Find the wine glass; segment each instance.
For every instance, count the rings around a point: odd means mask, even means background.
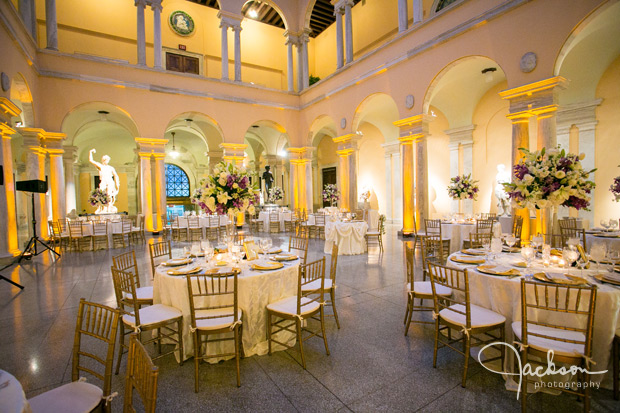
[[[485,260],[488,260],[488,256],[490,253],[491,243],[491,239],[488,237],[483,237],[481,241],[481,244],[485,252]]]
[[[600,223],[602,227],[606,230],[609,229],[610,225],[608,220],[602,219],[601,219]]]
[[[528,245],[523,247],[522,246],[521,253],[522,257],[526,260],[526,271],[529,270],[531,263],[532,258],[534,257],[536,252],[532,246],[533,245]]]
[[[605,257],[607,252],[607,248],[606,244],[602,243],[597,243],[592,246],[592,247],[590,251],[590,254],[593,260],[597,261],[597,270],[601,271],[600,270],[600,266],[601,262]]]
[[[214,249],[211,245],[207,245],[204,250],[205,256],[205,261],[208,266],[209,264],[212,259],[214,255]]]
[[[497,260],[497,258],[498,254],[502,252],[502,242],[500,238],[493,238],[491,242],[490,248],[493,253],[493,260]]]
[[[267,244],[267,238],[261,238],[259,241],[259,246],[263,254],[266,255],[269,249],[268,245]]]
[[[570,237],[567,242],[567,246],[571,248],[575,248],[575,250],[580,243],[579,238],[575,237]]]
[[[610,219],[609,222],[610,226],[612,230],[615,230],[616,227],[618,227],[618,220],[612,219]]]
[[[562,252],[562,256],[565,262],[565,266],[567,270],[568,274],[570,274],[570,269],[573,263],[578,259],[579,255],[578,251],[573,247],[566,247],[568,248],[564,248]]]
[[[231,253],[230,255],[235,267],[239,267],[240,255],[241,247],[238,245],[232,245],[231,248]]]
[[[273,245],[272,239],[270,238],[266,238],[267,253],[272,247]]]
[[[516,237],[513,235],[515,234],[510,234],[506,236],[505,239],[506,244],[509,248],[510,249],[514,246],[516,242]]]
[[[532,237],[532,239],[531,243],[534,248],[537,249],[542,245],[544,241],[543,237],[539,232],[538,234]]]

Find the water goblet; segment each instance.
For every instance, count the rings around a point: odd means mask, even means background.
[[[575,237],[572,237],[568,239],[567,244],[568,247],[571,247],[576,249],[578,247],[576,246],[580,244],[579,238]]]
[[[272,239],[270,238],[266,238],[267,252],[272,248],[273,244]]]
[[[514,234],[510,234],[504,238],[507,246],[510,248],[511,248],[515,245],[516,241],[516,236],[515,238]]]
[[[208,245],[207,245],[204,250],[205,256],[205,261],[208,266],[210,262],[214,255],[214,249],[212,246]]]
[[[532,237],[532,241],[531,243],[534,248],[537,249],[542,245],[544,241],[543,237],[539,232],[538,234]]]
[[[579,255],[578,251],[573,247],[566,247],[568,248],[564,248],[562,252],[562,256],[565,262],[565,266],[567,270],[567,273],[570,274],[570,269],[573,263],[578,259]]]
[[[491,243],[491,239],[487,237],[483,237],[481,243],[482,246],[485,252],[485,260],[488,260],[488,256],[490,253]]]
[[[490,245],[491,250],[493,253],[493,260],[497,260],[497,257],[500,252],[501,254],[502,248],[502,242],[500,238],[493,238],[491,242],[491,247]]]
[[[606,230],[610,228],[609,227],[610,225],[608,220],[602,219],[601,219],[600,223],[602,227]]]
[[[609,223],[612,230],[615,230],[616,227],[618,227],[618,220],[612,219],[610,219]]]
[[[597,270],[601,271],[600,270],[600,266],[601,262],[605,257],[607,252],[607,248],[606,244],[602,243],[597,243],[592,246],[592,247],[590,251],[590,254],[593,260],[597,261]]]
[[[529,273],[529,271],[531,263],[532,258],[535,256],[535,252],[534,248],[530,245],[529,245],[522,247],[521,252],[522,257],[526,260],[526,272]]]

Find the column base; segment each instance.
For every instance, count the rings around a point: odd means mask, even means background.
[[[405,238],[410,238],[414,236],[413,232],[403,232],[403,230],[402,229],[397,232],[398,236]]]
[[[160,231],[153,231],[150,233],[154,236],[156,236],[160,235]]]

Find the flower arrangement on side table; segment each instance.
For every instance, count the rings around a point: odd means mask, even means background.
[[[268,195],[269,197],[269,201],[273,203],[275,202],[283,199],[283,189],[277,186],[273,186],[269,191]]]
[[[451,199],[456,200],[464,200],[469,199],[476,200],[479,189],[477,182],[479,181],[475,181],[471,178],[471,174],[461,176],[457,175],[457,176],[450,179],[450,184],[447,189],[448,189],[448,193]]]
[[[526,149],[519,148],[526,155],[519,163],[513,167],[513,182],[503,184],[514,206],[530,209],[542,209],[563,206],[587,210],[590,204],[590,195],[596,184],[588,179],[589,175],[597,169],[587,171],[582,168],[581,161],[586,156],[567,153],[559,148],[548,150],[544,148],[539,151],[530,152]]]
[[[222,162],[220,162],[214,169],[212,174],[201,180],[198,187],[191,196],[191,202],[197,205],[206,213],[229,214],[246,213],[255,214],[255,205],[259,202],[258,197],[250,183],[249,175],[244,168]]]
[[[617,202],[620,202],[620,176],[614,178],[614,181],[610,188],[611,193],[613,194],[615,198],[613,199]]]
[[[322,194],[323,196],[323,200],[329,202],[331,207],[332,206],[339,200],[339,192],[337,186],[334,184],[326,184],[324,187]]]
[[[111,198],[104,189],[96,188],[90,193],[88,201],[91,206],[95,207],[99,210],[107,206],[111,202]]]

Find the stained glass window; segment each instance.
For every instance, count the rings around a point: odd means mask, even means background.
[[[173,164],[165,164],[166,182],[166,197],[190,197],[190,186],[188,177],[186,173],[179,167]]]

